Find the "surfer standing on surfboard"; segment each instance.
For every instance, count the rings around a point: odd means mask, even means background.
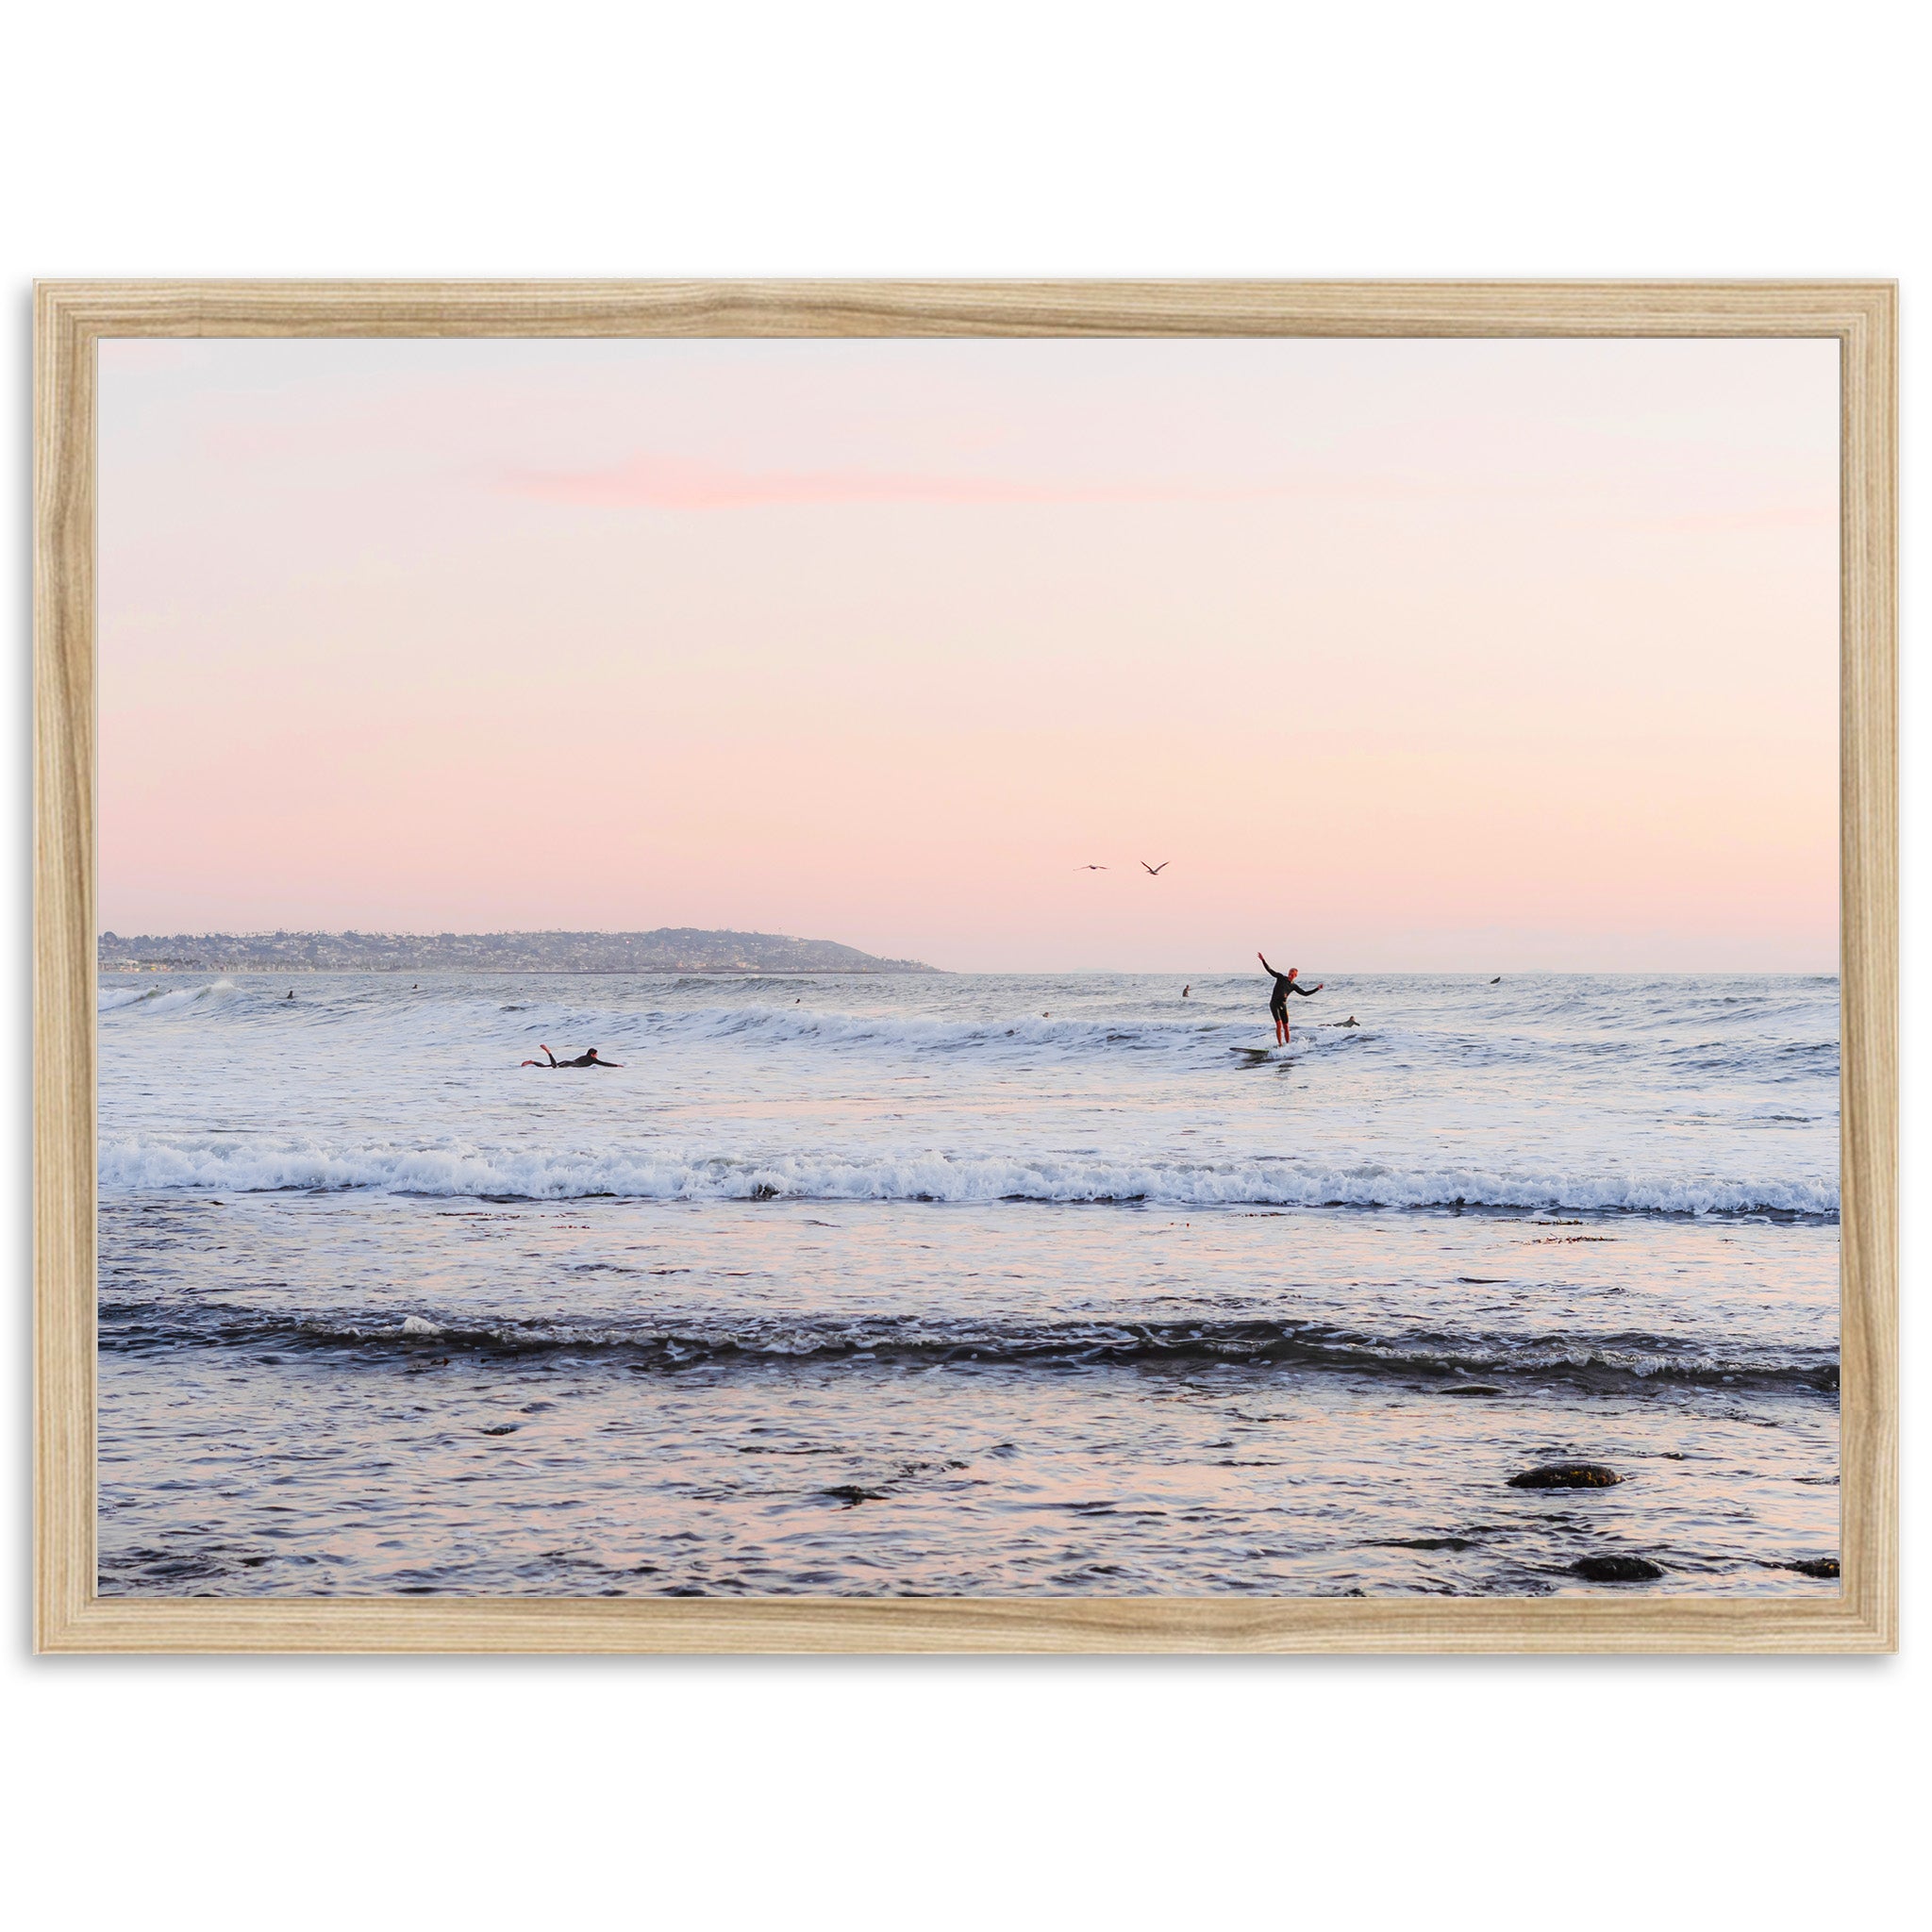
[[[1309,988],[1297,983],[1298,968],[1291,968],[1286,974],[1275,972],[1258,951],[1257,958],[1274,980],[1270,998],[1270,1010],[1275,1024],[1275,1044],[1284,1045],[1290,1042],[1290,1025],[1287,1014],[1287,1003],[1290,992],[1308,997],[1321,991],[1324,983]]]

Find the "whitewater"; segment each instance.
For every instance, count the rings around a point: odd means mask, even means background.
[[[590,1592],[1813,1591],[1837,1553],[1838,985],[1826,976],[1348,975],[1304,968],[1325,991],[1295,1005],[1291,1045],[1272,1049],[1264,977],[1110,975],[103,975],[98,994],[104,1591]],[[1524,1461],[1568,1455],[1623,1461],[1623,1484],[1560,1507],[1506,1486]],[[1634,1550],[1658,1574],[1641,1585],[1591,1583],[1577,1564]],[[622,1062],[609,1070],[525,1068],[542,1047]]]

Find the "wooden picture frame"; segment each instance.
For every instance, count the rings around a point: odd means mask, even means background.
[[[42,1652],[1871,1652],[1895,1649],[1897,1622],[1897,1146],[1896,287],[1885,282],[1480,283],[1107,282],[54,282],[37,288],[35,375],[36,965],[35,997],[36,1642]],[[1841,1590],[1833,1597],[1472,1598],[572,1599],[101,1597],[95,1587],[95,346],[103,337],[984,336],[1807,337],[1837,340],[1841,366]]]

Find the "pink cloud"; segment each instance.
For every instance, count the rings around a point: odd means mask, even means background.
[[[1176,485],[1043,484],[985,476],[944,475],[856,470],[744,471],[673,457],[646,455],[612,468],[592,471],[515,472],[502,479],[516,493],[559,502],[617,507],[634,506],[675,509],[728,508],[785,505],[886,503],[927,503],[947,505],[1119,503],[1255,492],[1202,491]]]

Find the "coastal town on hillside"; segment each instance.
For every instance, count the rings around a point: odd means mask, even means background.
[[[664,927],[647,932],[550,931],[423,935],[388,933],[304,931],[126,937],[108,930],[98,937],[98,966],[102,972],[416,972],[675,974],[864,974],[936,972],[921,961],[876,957],[838,942],[760,933]]]

